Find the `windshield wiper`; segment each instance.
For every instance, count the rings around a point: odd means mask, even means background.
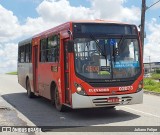
[[[114,63],[116,60],[116,55],[118,47],[120,47],[123,42],[125,38],[125,35],[122,35],[122,37],[118,43],[117,42],[116,46],[113,47],[113,51],[112,55],[114,59]]]
[[[96,45],[96,46],[103,57],[104,56],[106,59],[106,54],[104,54],[102,48],[101,48],[99,43],[93,35],[91,32],[90,35],[91,39],[95,41]]]
[[[124,34],[118,43],[118,47],[119,46],[121,45],[123,40],[125,39],[125,35]]]

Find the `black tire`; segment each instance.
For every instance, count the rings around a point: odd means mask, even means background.
[[[51,104],[54,105],[55,105],[55,99],[53,98],[51,98]]]
[[[54,105],[55,105],[55,86],[52,82],[51,87],[50,89],[51,91],[50,95],[51,93],[51,104]]]
[[[35,97],[35,96],[33,92],[31,90],[29,79],[27,79],[26,83],[27,95],[30,99],[31,98]]]
[[[55,97],[54,101],[56,109],[61,112],[65,111],[65,106],[60,103],[60,101],[59,92],[57,87],[55,87],[55,94],[54,99]]]

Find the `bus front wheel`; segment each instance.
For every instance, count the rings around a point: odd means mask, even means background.
[[[29,98],[33,98],[34,96],[34,94],[31,90],[29,79],[27,79],[26,84],[27,94]]]
[[[64,104],[63,106],[60,102],[60,98],[58,88],[56,86],[55,91],[55,97],[54,95],[55,99],[55,106],[58,111],[63,112],[64,110]]]

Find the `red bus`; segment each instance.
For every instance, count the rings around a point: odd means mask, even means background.
[[[141,104],[143,100],[143,72],[142,49],[139,33],[136,26],[132,24],[119,23],[100,20],[96,20],[94,21],[80,21],[68,22],[43,32],[23,41],[19,42],[18,47],[18,81],[27,91],[28,96],[31,98],[35,96],[41,96],[51,100],[59,111],[63,111],[66,105],[74,109],[79,108],[108,107],[112,108],[119,105]]]

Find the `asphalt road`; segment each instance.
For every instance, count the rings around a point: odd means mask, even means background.
[[[59,112],[51,105],[49,101],[43,98],[39,98],[29,99],[26,94],[26,90],[21,87],[18,83],[17,80],[17,76],[13,75],[0,75],[0,92],[1,96],[19,112],[19,117],[29,125],[44,126],[94,126],[92,125],[99,126],[160,126],[160,96],[156,96],[152,95],[144,94],[144,100],[143,104],[142,104],[123,106],[116,107],[115,109],[104,109],[100,108],[96,109],[92,109],[70,110],[63,113]],[[143,133],[128,133],[131,134],[139,134],[141,135]],[[150,135],[154,133],[144,133]],[[156,135],[160,134],[160,133],[155,133]],[[127,133],[121,133],[124,135]],[[91,133],[93,134],[91,135],[95,134],[97,133]],[[106,133],[102,133],[100,134],[104,134]]]

